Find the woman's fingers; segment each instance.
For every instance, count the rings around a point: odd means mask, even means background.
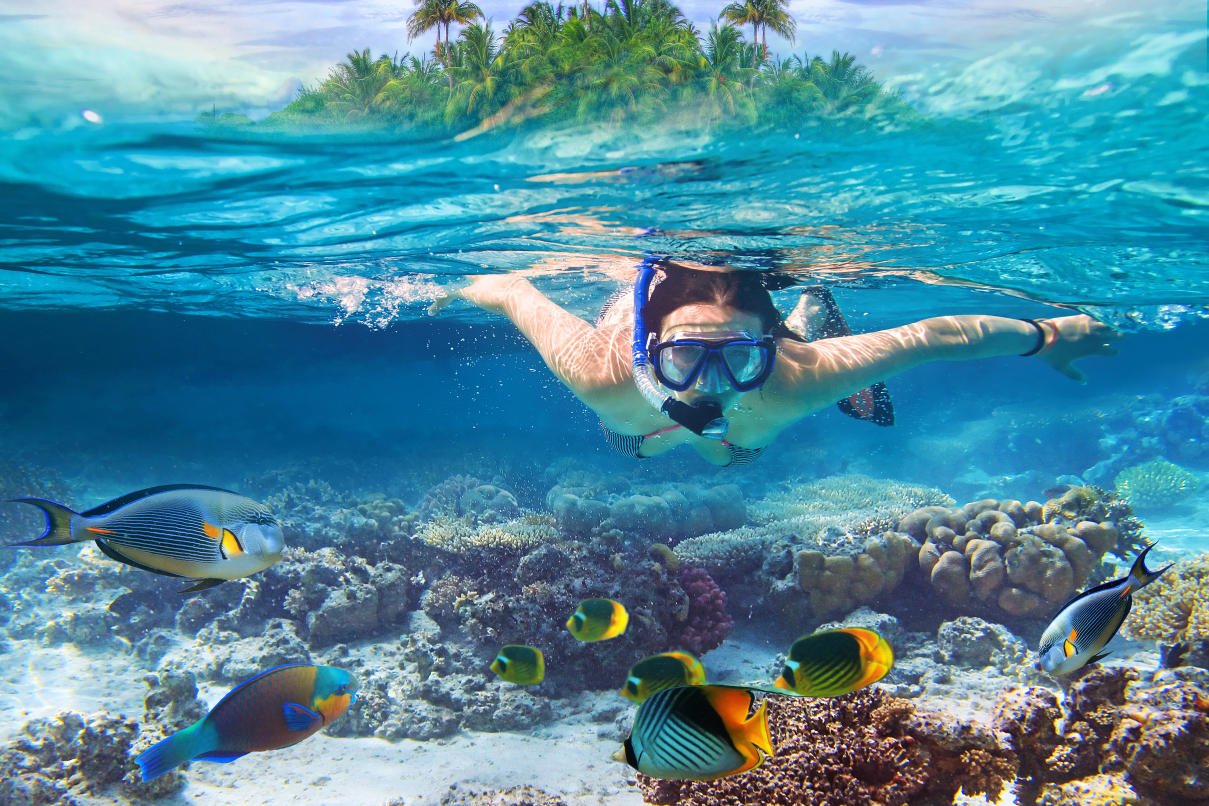
[[[427,310],[428,315],[433,316],[460,296],[459,292],[455,292],[437,299],[431,303]]]

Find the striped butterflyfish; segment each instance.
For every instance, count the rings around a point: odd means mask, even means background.
[[[1080,593],[1064,605],[1048,626],[1042,636],[1038,653],[1041,668],[1050,674],[1067,675],[1110,654],[1099,652],[1115,635],[1129,613],[1132,605],[1132,594],[1156,579],[1172,565],[1166,566],[1157,571],[1147,570],[1144,560],[1154,544],[1150,544],[1139,554],[1127,576],[1106,582]]]
[[[278,560],[285,546],[281,528],[266,508],[246,497],[220,488],[184,484],[159,486],[131,493],[79,514],[58,503],[36,498],[20,498],[13,501],[35,505],[47,515],[47,526],[43,536],[13,546],[56,546],[92,540],[108,557],[131,566],[162,575],[197,580],[181,592],[192,592],[257,573]]]
[[[522,685],[536,685],[544,680],[544,657],[540,649],[524,645],[504,645],[489,668],[504,681]]]
[[[680,686],[704,685],[706,680],[705,669],[698,659],[685,652],[674,651],[650,656],[638,662],[629,670],[626,682],[619,692],[622,696],[640,704],[657,691]]]
[[[708,685],[670,688],[655,692],[638,707],[630,735],[613,758],[626,763],[646,775],[660,779],[709,781],[754,769],[773,753],[764,701],[751,717],[748,717],[754,698],[752,690],[741,686]]]
[[[596,598],[583,600],[566,623],[567,628],[577,640],[585,642],[594,642],[613,638],[623,634],[627,626],[629,616],[623,605],[611,599]]]
[[[843,628],[818,632],[795,641],[791,648],[781,675],[774,683],[775,687],[799,695],[815,697],[831,697],[846,694],[869,685],[883,678],[893,666],[894,656],[892,648],[878,633],[860,628]]]

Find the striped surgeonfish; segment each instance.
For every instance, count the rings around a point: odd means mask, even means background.
[[[775,687],[795,694],[814,697],[829,697],[843,695],[867,686],[883,678],[893,666],[894,656],[892,648],[877,632],[859,628],[843,628],[818,632],[797,640],[792,646],[781,675],[775,682]]]
[[[1149,544],[1138,556],[1126,577],[1109,581],[1080,593],[1064,605],[1043,633],[1038,651],[1040,667],[1050,674],[1066,675],[1109,654],[1099,652],[1115,635],[1129,613],[1132,605],[1132,594],[1156,579],[1169,568],[1170,564],[1157,571],[1147,570],[1144,560],[1154,544]]]
[[[344,669],[306,664],[288,664],[262,672],[233,689],[201,720],[153,745],[135,758],[144,781],[149,781],[194,758],[227,764],[250,752],[279,749],[297,744],[328,725],[345,713],[356,698],[358,680]]]
[[[109,558],[153,573],[198,580],[181,592],[193,592],[256,573],[278,561],[285,546],[281,528],[266,508],[242,495],[218,488],[193,485],[166,485],[134,492],[79,514],[55,502],[33,498],[13,499],[39,508],[47,515],[47,527],[43,536],[13,546],[55,546],[92,540]]]
[[[754,769],[773,753],[764,702],[749,719],[748,714],[754,699],[751,689],[739,686],[707,685],[669,688],[654,693],[638,707],[630,735],[613,758],[626,763],[646,775],[660,779],[709,781]]]

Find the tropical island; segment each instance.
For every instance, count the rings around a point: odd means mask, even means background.
[[[677,127],[708,130],[748,128],[800,130],[805,127],[903,129],[928,122],[893,92],[887,92],[852,55],[833,51],[829,59],[804,55],[777,59],[767,48],[768,30],[792,38],[797,24],[784,8],[788,0],[748,0],[728,4],[704,34],[668,0],[608,0],[600,11],[585,2],[570,7],[535,1],[498,34],[476,4],[455,0],[418,0],[407,24],[412,40],[436,30],[436,44],[426,57],[372,56],[369,48],[349,53],[318,85],[301,89],[295,101],[254,126],[274,130],[383,130],[455,135],[459,140],[492,131],[536,125],[649,125],[674,121]],[[243,115],[209,113],[199,116],[199,124],[226,129],[253,124]],[[748,41],[742,26],[749,26],[753,37]]]

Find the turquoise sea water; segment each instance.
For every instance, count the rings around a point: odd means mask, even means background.
[[[414,513],[429,490],[458,473],[507,488],[522,509],[548,513],[548,491],[577,471],[624,476],[634,484],[738,484],[750,506],[788,482],[857,474],[938,488],[961,504],[987,497],[1045,501],[1045,490],[1074,478],[1108,487],[1133,458],[1170,460],[1199,480],[1201,493],[1142,518],[1172,557],[1209,550],[1209,91],[1204,18],[1173,13],[1109,19],[1047,42],[1015,42],[972,64],[934,65],[899,81],[904,98],[936,123],[913,131],[704,133],[679,130],[531,130],[455,142],[435,139],[224,134],[126,112],[89,123],[74,99],[0,132],[0,469],[5,496],[54,491],[78,510],[157,483],[193,482],[231,488],[264,500],[314,478],[349,496],[397,498]],[[716,259],[750,270],[785,269],[831,288],[855,331],[865,332],[951,312],[1038,318],[1082,311],[1130,333],[1117,358],[1085,360],[1089,383],[1079,387],[1036,361],[1014,357],[923,367],[889,382],[899,422],[886,430],[823,411],[792,427],[749,469],[714,469],[686,448],[640,464],[609,452],[592,413],[551,377],[534,350],[502,319],[458,303],[430,318],[426,307],[469,274],[522,271],[559,304],[590,321],[644,252]],[[14,615],[5,649],[17,670],[1,687],[4,741],[28,721],[68,708],[88,713],[141,710],[149,631],[122,632],[124,642],[58,642]],[[509,773],[484,778],[464,732],[450,766],[359,783],[340,761],[340,797],[313,781],[332,773],[299,747],[274,777],[304,777],[303,802],[384,803],[395,786],[416,804],[462,779],[498,786],[545,781],[519,744],[492,749]],[[66,600],[44,598],[50,570],[17,566],[3,580],[8,612],[57,619]],[[739,669],[743,646],[773,654],[794,626],[745,625],[721,653]],[[274,799],[245,763],[230,780],[206,771],[189,784],[216,802],[239,802],[233,783]],[[39,523],[8,508],[0,533],[6,543],[35,536]],[[899,614],[927,611],[910,629],[934,633],[941,617],[922,593]],[[402,621],[356,637],[353,650],[400,640]],[[638,803],[618,772],[594,802]],[[128,616],[88,590],[107,630]],[[211,703],[234,681],[218,674],[198,679]],[[78,546],[39,554],[77,563]],[[413,579],[412,613],[431,579]],[[1041,623],[1014,623],[1034,643]],[[798,297],[788,290],[774,299],[787,312]],[[328,760],[342,740],[318,738]],[[570,778],[546,785],[572,797]]]

